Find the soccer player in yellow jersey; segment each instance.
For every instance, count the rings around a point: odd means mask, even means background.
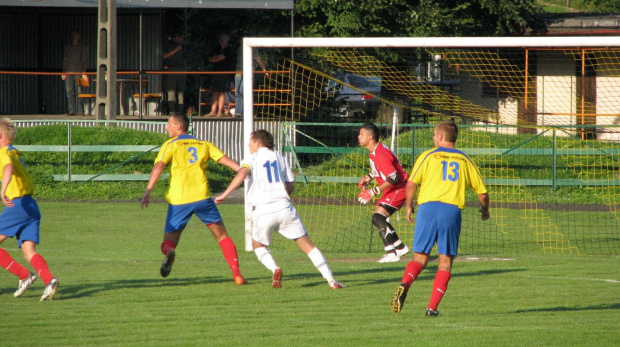
[[[420,273],[428,263],[430,252],[435,243],[437,244],[438,260],[438,270],[434,281],[432,294],[426,312],[426,316],[438,316],[437,308],[447,288],[451,275],[451,267],[457,252],[462,219],[461,210],[465,208],[465,191],[469,186],[477,193],[480,205],[481,220],[489,220],[489,197],[478,168],[468,156],[454,147],[458,136],[458,129],[454,121],[443,121],[435,125],[433,139],[435,148],[425,151],[417,158],[406,188],[406,216],[408,221],[413,223],[413,196],[420,185],[417,202],[418,206],[413,245],[414,257],[413,261],[409,262],[392,301],[392,308],[395,313],[400,313],[410,287]]]
[[[35,247],[39,242],[40,222],[41,216],[37,202],[32,196],[34,189],[34,183],[32,178],[27,172],[18,151],[11,145],[16,135],[16,130],[11,120],[3,117],[0,121],[0,179],[2,183],[0,195],[5,207],[0,215],[0,244],[10,237],[16,237],[18,245],[22,250],[25,260],[29,262],[46,285],[41,301],[52,300],[57,290],[59,283],[57,279],[53,277],[44,258],[36,252]],[[14,294],[15,298],[21,296],[36,279],[36,275],[15,261],[4,249],[0,249],[0,266],[19,277],[18,288]]]
[[[169,203],[161,251],[165,256],[160,271],[162,277],[168,277],[175,259],[177,246],[181,235],[192,215],[196,215],[209,229],[220,246],[226,260],[232,271],[234,280],[237,285],[242,285],[247,283],[240,273],[236,247],[232,240],[228,235],[220,214],[210,195],[206,173],[209,159],[226,166],[236,172],[240,169],[237,163],[225,155],[210,142],[200,140],[187,134],[189,119],[183,114],[174,114],[169,117],[167,125],[167,131],[170,138],[162,146],[156,158],[145,193],[140,202],[142,208],[147,207],[150,201],[150,193],[167,165],[171,164],[169,189],[166,194],[166,198]]]

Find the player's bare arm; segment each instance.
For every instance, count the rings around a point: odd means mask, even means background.
[[[148,184],[144,194],[140,201],[141,208],[147,207],[150,202],[150,196],[151,192],[165,168],[166,164],[160,161],[161,162],[156,163],[153,168],[151,172]]]
[[[490,218],[489,205],[489,198],[488,193],[483,193],[485,194],[479,194],[478,196],[481,206],[482,207],[478,210],[481,214],[481,219],[483,220],[487,220]]]
[[[228,167],[235,172],[238,172],[240,168],[240,166],[237,162],[226,156],[224,156],[217,161],[217,162]]]
[[[284,182],[285,188],[290,197],[294,190],[294,182]]]
[[[414,221],[412,217],[413,212],[414,214],[414,209],[413,205],[415,193],[417,189],[417,184],[412,181],[408,181],[406,185],[406,217],[409,222],[413,223]]]
[[[6,190],[12,178],[13,172],[13,166],[12,164],[8,164],[4,166],[3,171],[3,176],[1,193],[2,199],[3,204],[8,207],[14,207],[14,205],[11,199],[6,196]]]
[[[238,170],[236,175],[231,182],[225,191],[221,194],[217,196],[214,200],[215,203],[218,204],[225,200],[229,194],[240,186],[249,173],[249,170],[245,167],[243,167]]]

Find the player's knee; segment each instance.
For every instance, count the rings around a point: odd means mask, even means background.
[[[375,212],[372,217],[372,223],[379,229],[385,229],[388,225],[387,219],[384,215]]]

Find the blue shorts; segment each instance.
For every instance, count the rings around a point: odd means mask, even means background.
[[[17,237],[18,248],[22,246],[23,241],[32,241],[39,245],[39,235],[41,214],[37,203],[35,199],[28,195],[22,197],[13,199],[14,207],[5,207],[0,216],[0,234],[9,237]]]
[[[165,232],[168,233],[178,230],[184,230],[192,215],[195,214],[204,224],[208,225],[216,223],[222,220],[221,216],[212,198],[186,204],[178,205],[168,205],[168,210],[166,219]]]
[[[440,254],[453,256],[457,255],[462,218],[461,211],[457,206],[440,202],[428,202],[419,206],[416,219],[414,233],[413,251],[419,253],[429,254],[435,243],[437,243],[437,252]]]

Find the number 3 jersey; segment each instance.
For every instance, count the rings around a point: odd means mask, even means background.
[[[290,202],[290,197],[285,188],[284,182],[294,182],[294,175],[285,158],[278,152],[269,149],[265,147],[261,147],[248,158],[244,158],[240,166],[251,171],[247,177],[247,190],[246,197],[248,204],[254,208],[267,208],[274,209],[287,206]]]
[[[170,180],[168,192],[166,194],[166,199],[170,204],[175,205],[185,204],[207,199],[210,195],[206,173],[209,158],[217,162],[225,155],[211,143],[207,141],[203,141],[189,135],[181,135],[168,140],[162,145],[154,163],[162,162],[167,165],[170,165]]]
[[[465,208],[465,191],[469,186],[478,194],[483,194],[487,192],[477,166],[472,161],[469,157],[459,150],[451,148],[438,147],[426,151],[421,154],[416,161],[409,180],[415,183],[419,186],[418,200],[418,205],[431,201],[436,201],[458,206],[461,210]]]

